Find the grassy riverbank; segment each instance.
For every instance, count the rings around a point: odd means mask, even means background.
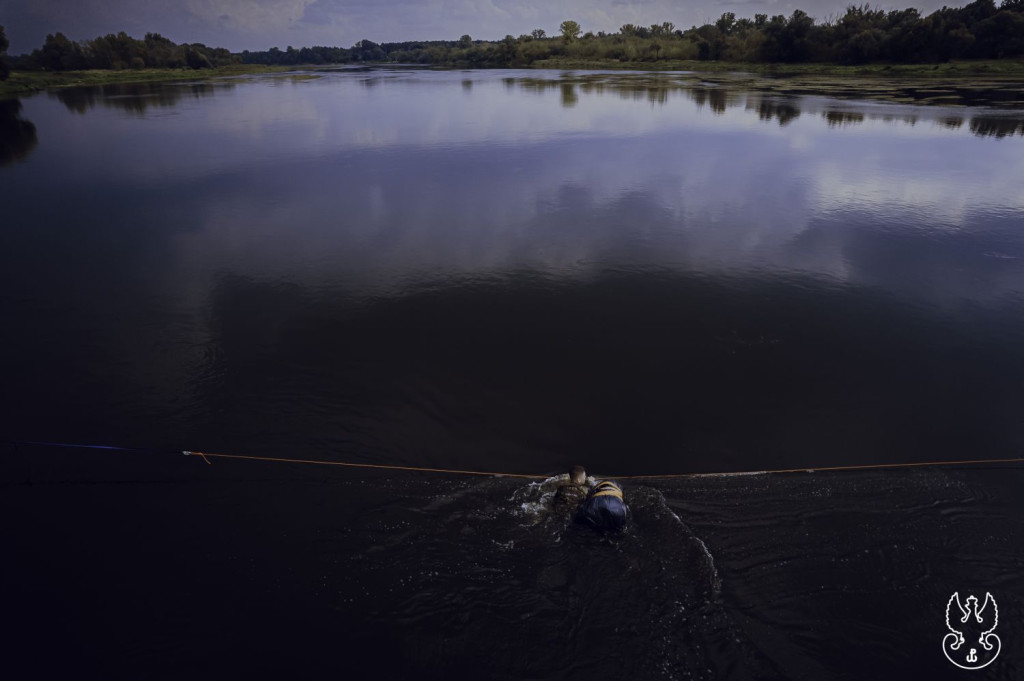
[[[991,76],[1024,77],[1024,59],[982,60],[959,60],[936,64],[891,64],[879,63],[853,66],[823,63],[770,63],[682,60],[666,60],[650,62],[623,62],[616,60],[589,60],[550,59],[533,62],[533,68],[568,69],[686,71],[707,72],[741,72],[784,76],[813,75],[846,77],[867,76],[883,77],[887,76],[925,78]]]
[[[16,71],[11,73],[8,80],[0,82],[0,98],[26,96],[49,88],[161,81],[194,81],[231,76],[289,71],[295,68],[286,66],[244,65],[239,64],[199,70],[187,69],[96,70],[54,72],[50,71]]]

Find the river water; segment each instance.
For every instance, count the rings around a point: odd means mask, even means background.
[[[1020,468],[1007,466],[624,480],[633,518],[625,534],[607,538],[545,514],[550,482],[340,469],[175,457],[161,453],[181,450],[551,475],[579,462],[599,476],[710,473],[1021,456],[1024,440],[1024,98],[1019,84],[849,87],[731,75],[347,68],[206,82],[67,89],[0,103],[0,310],[4,325],[0,369],[8,398],[0,419],[4,440],[101,444],[155,450],[132,453],[5,444],[0,481],[5,581],[21,628],[12,665],[44,674],[78,669],[102,678],[228,678],[349,673],[380,678],[902,679],[964,675],[943,656],[946,606],[952,593],[996,598],[1002,650],[978,678],[1021,678],[1024,517]]]

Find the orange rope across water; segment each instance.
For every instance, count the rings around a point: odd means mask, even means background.
[[[842,471],[960,465],[970,465],[1004,463],[1024,463],[1024,457],[1018,458],[986,459],[875,464],[796,468],[733,472],[663,474],[643,475],[627,475],[623,476],[607,475],[601,477],[619,479],[658,479],[700,477],[714,477],[738,475],[798,473],[805,472]],[[509,473],[467,470],[403,466],[397,465],[358,463],[245,455],[219,454],[194,451],[184,451],[184,455],[219,458],[307,464],[396,470],[501,477],[513,477],[535,479],[546,479],[549,475]]]
[[[619,479],[647,479],[697,477],[712,477],[759,474],[782,474],[791,473],[833,471],[846,471],[876,469],[888,469],[936,466],[969,465],[1005,463],[1024,463],[1024,457],[1014,458],[962,460],[954,460],[881,464],[866,464],[819,467],[812,467],[735,472],[667,474],[645,475],[610,476]]]
[[[911,468],[916,467],[1024,463],[1024,457],[1002,458],[852,465],[720,472],[632,475],[604,475],[600,477],[616,479],[657,479],[714,477],[744,475],[776,474]],[[500,472],[364,463],[235,454],[228,454],[183,450],[181,454],[200,457],[210,466],[210,458],[260,461],[278,463],[300,464],[388,470],[533,479],[546,479],[551,475],[539,474],[507,473]],[[148,450],[111,446],[45,442],[13,441],[15,448],[19,445],[140,452],[172,453],[165,450]]]
[[[299,459],[276,457],[268,457],[248,455],[221,454],[193,451],[183,451],[182,454],[214,458],[236,459],[301,464],[306,464],[396,470],[424,472],[502,477],[512,477],[536,479],[547,479],[548,475],[538,475],[479,471],[393,465],[344,462],[324,460]]]

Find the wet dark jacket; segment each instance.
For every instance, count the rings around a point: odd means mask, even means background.
[[[562,484],[556,491],[552,503],[554,512],[559,515],[562,515],[570,519],[574,517],[583,502],[587,496],[587,490],[583,485],[572,483]]]

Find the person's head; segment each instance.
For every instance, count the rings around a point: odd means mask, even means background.
[[[576,465],[570,470],[569,477],[572,483],[580,485],[584,484],[586,480],[586,472],[582,466]]]

